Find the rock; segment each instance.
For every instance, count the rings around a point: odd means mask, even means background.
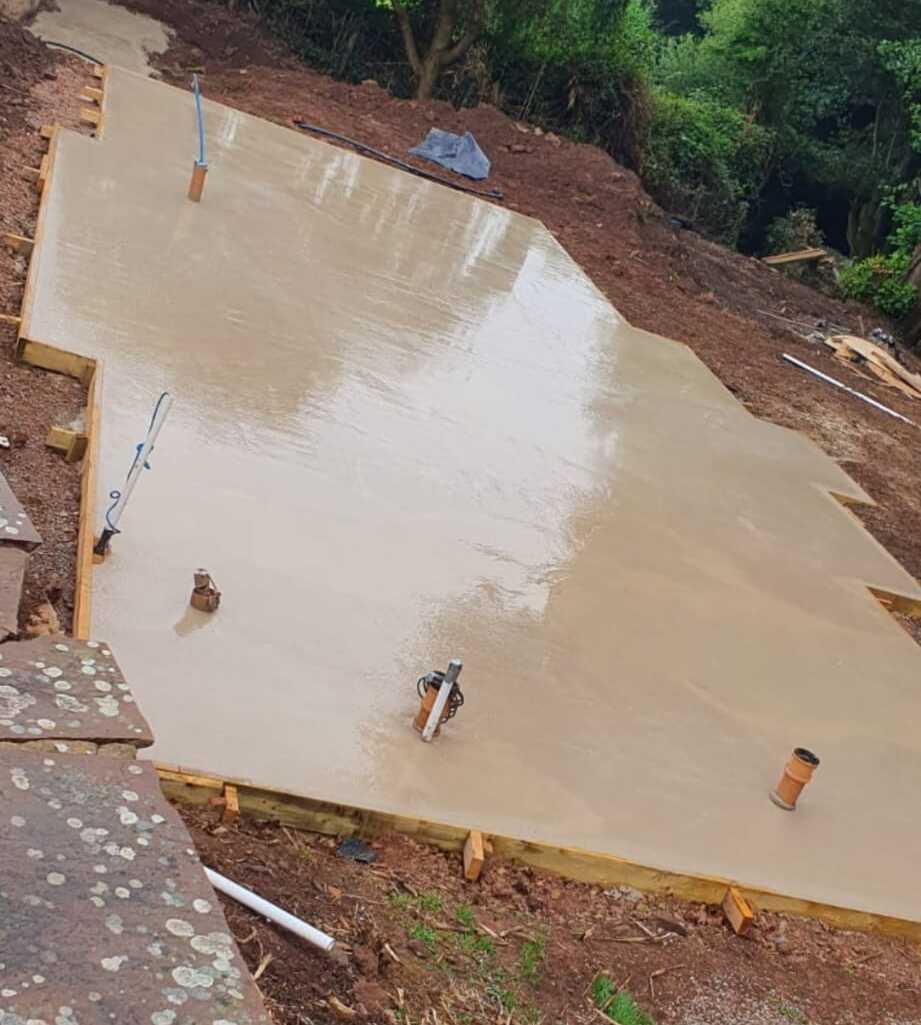
[[[31,613],[25,628],[26,635],[33,638],[55,634],[61,631],[59,619],[53,606],[47,601],[37,606],[35,610]]]
[[[530,148],[520,143],[513,143],[508,146],[509,152],[517,154],[523,154],[531,152]]]
[[[632,903],[636,903],[644,899],[642,892],[634,888],[626,886],[621,886],[619,892],[622,898],[628,902]]]
[[[407,949],[411,951],[417,958],[426,959],[429,953],[424,944],[419,941],[411,938],[407,943]]]

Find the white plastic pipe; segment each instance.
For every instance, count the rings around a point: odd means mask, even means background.
[[[850,394],[889,415],[913,426],[918,426],[914,421],[868,396],[850,387],[838,380],[788,354],[784,353],[782,359],[806,371],[820,379]]]
[[[328,954],[336,945],[335,939],[285,911],[276,905],[260,897],[251,891],[209,868],[205,867],[204,871],[211,884],[218,890],[262,916],[299,936]]]
[[[440,723],[444,710],[460,672],[463,664],[458,660],[451,660],[422,733],[422,740],[427,743],[432,740],[436,729]]]

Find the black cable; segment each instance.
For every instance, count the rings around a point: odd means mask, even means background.
[[[104,64],[104,62],[86,52],[67,44],[46,40],[42,40],[46,45],[66,50],[71,52],[83,58],[96,64]]]
[[[302,130],[310,132],[350,145],[358,151],[371,156],[400,169],[459,191],[483,198],[503,200],[503,193],[498,190],[482,191],[426,171],[389,155],[372,147],[335,132],[293,118],[294,125]]]

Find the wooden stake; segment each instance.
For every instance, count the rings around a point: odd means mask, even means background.
[[[224,788],[224,797],[225,805],[221,820],[223,825],[228,826],[233,824],[239,817],[240,812],[239,805],[238,792],[236,786],[227,783]]]
[[[105,69],[105,65],[99,64],[95,64],[92,71],[93,76],[98,79],[104,79],[106,73]]]
[[[193,169],[188,191],[188,198],[194,202],[200,202],[207,172],[207,165],[194,162]]]
[[[0,322],[9,323],[18,326],[21,324],[21,317],[16,315],[0,313]]]
[[[754,919],[754,914],[750,906],[737,888],[731,886],[726,892],[722,904],[723,911],[736,934],[742,936],[748,933]]]
[[[98,129],[101,121],[101,113],[99,109],[85,107],[80,109],[80,122],[89,124]]]
[[[47,446],[63,453],[66,462],[71,463],[80,460],[85,453],[88,439],[85,434],[69,429],[52,426],[49,430],[46,440]]]
[[[51,140],[57,127],[53,125],[43,125],[40,129],[39,135],[46,140]]]
[[[468,835],[463,849],[464,876],[467,880],[473,882],[479,878],[485,861],[484,841],[482,832],[473,829]]]
[[[82,95],[79,97],[81,101],[92,103],[101,104],[104,94],[102,89],[94,87],[86,86]]]

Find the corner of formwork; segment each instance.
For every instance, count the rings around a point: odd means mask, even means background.
[[[49,143],[35,178],[39,201],[34,238],[6,235],[6,243],[29,260],[19,317],[14,318],[17,324],[16,359],[26,364],[78,380],[86,391],[83,416],[85,446],[82,458],[73,635],[80,640],[89,639],[93,558],[93,540],[92,520],[98,452],[98,438],[100,417],[101,365],[99,361],[36,339],[31,334],[31,316],[47,212],[47,199],[55,169],[60,125],[44,125],[38,132]],[[104,91],[100,88],[81,96],[81,100],[96,102],[100,109],[97,125],[101,124],[101,108]],[[97,64],[94,68],[94,77],[104,85],[106,68]]]

